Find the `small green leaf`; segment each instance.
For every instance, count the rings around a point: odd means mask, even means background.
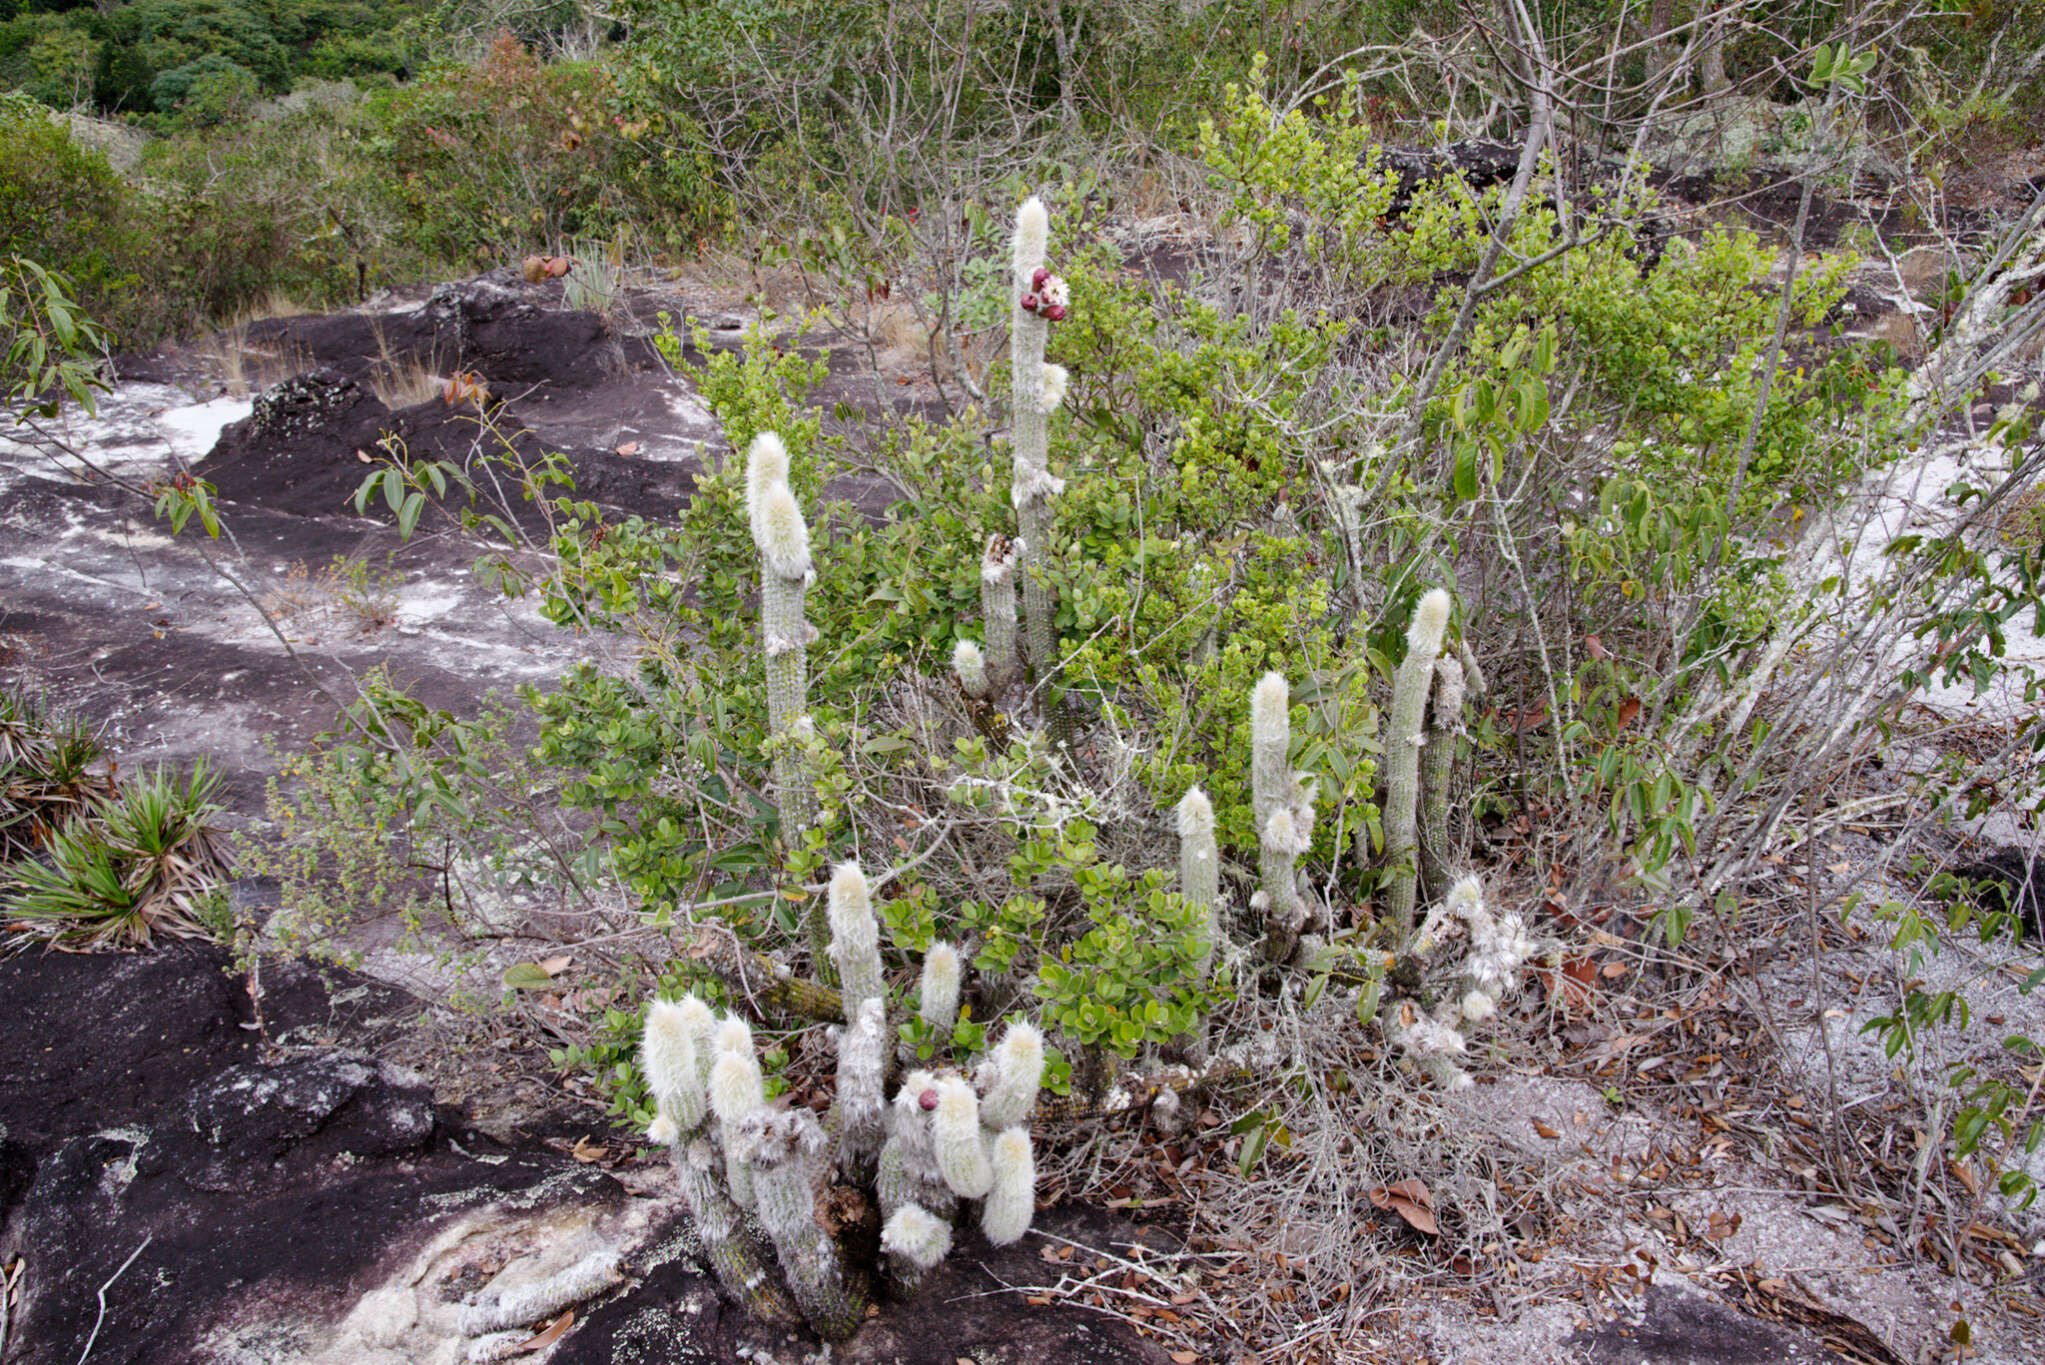
[[[550,988],[554,980],[542,967],[533,963],[522,963],[511,966],[504,971],[502,979],[506,988],[529,990]]]

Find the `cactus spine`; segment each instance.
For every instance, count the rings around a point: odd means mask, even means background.
[[[1450,889],[1453,846],[1450,828],[1450,799],[1457,737],[1461,732],[1461,717],[1465,696],[1465,669],[1459,658],[1444,653],[1435,664],[1424,745],[1420,757],[1420,804],[1418,827],[1421,890],[1430,903],[1440,900]]]
[[[1253,901],[1265,915],[1264,953],[1270,961],[1283,963],[1293,956],[1310,916],[1299,888],[1296,859],[1310,848],[1314,815],[1315,781],[1309,774],[1292,772],[1289,766],[1289,691],[1283,676],[1268,671],[1254,688],[1251,700],[1253,810],[1260,839],[1260,889]]]
[[[1046,573],[1053,523],[1050,499],[1062,489],[1062,482],[1048,472],[1048,417],[1053,408],[1051,397],[1063,387],[1054,379],[1048,386],[1044,357],[1050,322],[1042,313],[1024,308],[1022,301],[1033,293],[1035,272],[1044,265],[1048,234],[1048,214],[1040,199],[1033,196],[1018,209],[1013,240],[1014,305],[1012,325],[1013,449],[1012,496],[1018,519],[1028,660],[1040,682],[1046,679],[1055,661],[1054,601]]]
[[[1420,755],[1425,742],[1425,713],[1451,607],[1448,592],[1434,588],[1421,597],[1407,631],[1407,653],[1395,676],[1385,758],[1385,792],[1382,820],[1385,842],[1386,873],[1384,913],[1396,927],[1396,949],[1403,952],[1413,938],[1418,870],[1418,842],[1417,831]],[[1359,858],[1368,853],[1367,833],[1359,829]]]

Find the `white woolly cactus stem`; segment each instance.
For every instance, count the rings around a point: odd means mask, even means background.
[[[884,1221],[902,1206],[918,1205],[948,1220],[956,1209],[956,1197],[944,1182],[937,1160],[932,1127],[933,1112],[938,1099],[937,1079],[929,1070],[915,1069],[904,1076],[888,1112],[889,1137],[882,1149],[877,1169],[875,1191]]]
[[[1309,774],[1292,772],[1289,766],[1289,691],[1283,676],[1275,672],[1267,672],[1252,691],[1251,707],[1253,811],[1259,832],[1261,889],[1253,901],[1265,914],[1264,953],[1269,960],[1281,963],[1292,959],[1310,917],[1298,885],[1296,859],[1310,848],[1314,815],[1315,782]]]
[[[989,1242],[996,1246],[1007,1246],[1020,1239],[1029,1227],[1034,1215],[1035,1172],[1033,1150],[1029,1133],[1019,1126],[1000,1131],[991,1144],[992,1183],[982,1210],[982,1229]]]
[[[981,564],[981,599],[983,624],[986,636],[985,664],[990,689],[997,693],[1012,687],[1022,676],[1016,645],[1017,613],[1015,587],[1018,554],[1014,540],[1000,533],[990,535]]]
[[[784,841],[793,847],[813,816],[814,798],[796,747],[806,712],[806,647],[813,635],[804,615],[804,599],[812,566],[808,528],[785,477],[787,457],[777,436],[764,432],[753,443],[748,469],[748,516],[754,541],[761,558],[761,620],[767,684],[770,738],[778,743],[773,759],[775,795]]]
[[[738,1123],[765,1107],[764,1078],[749,1043],[744,1051],[721,1050],[713,1064],[708,1090],[710,1106],[718,1121],[718,1136],[726,1157],[726,1175],[731,1197],[742,1208],[754,1207],[754,1195],[750,1172],[732,1145],[732,1136]],[[731,1035],[720,1028],[720,1041]]]
[[[1036,1105],[1044,1067],[1044,1046],[1041,1031],[1026,1023],[1018,1022],[1007,1027],[1000,1042],[976,1075],[982,1094],[979,1106],[979,1119],[988,1129],[999,1130],[1026,1124]]]
[[[1054,600],[1044,570],[1054,522],[1049,499],[1062,487],[1049,473],[1045,351],[1049,320],[1022,307],[1022,298],[1032,290],[1034,272],[1044,264],[1049,218],[1042,201],[1033,196],[1018,209],[1013,244],[1012,384],[1014,397],[1012,419],[1013,444],[1012,499],[1017,510],[1028,659],[1041,683],[1055,661]]]
[[[932,1115],[931,1127],[938,1167],[947,1186],[960,1198],[983,1198],[987,1193],[994,1178],[981,1128],[980,1106],[971,1085],[957,1076],[939,1082],[937,1107]]]
[[[761,537],[761,508],[766,494],[774,485],[787,483],[789,475],[789,455],[779,435],[769,431],[757,434],[749,446],[747,462],[746,503],[750,530],[757,544]]]
[[[698,1060],[697,1035],[682,1004],[657,999],[647,1006],[641,1042],[641,1067],[657,1107],[659,1131],[648,1130],[650,1137],[669,1146],[701,1125],[708,1107],[703,1072]]]
[[[826,1185],[830,1143],[814,1115],[804,1107],[758,1112],[742,1122],[732,1142],[754,1173],[757,1215],[775,1247],[790,1289],[811,1328],[828,1340],[842,1340],[856,1331],[864,1312],[864,1286],[854,1282],[840,1258],[838,1247],[820,1222],[816,1196]]]
[[[1384,913],[1397,928],[1396,950],[1404,952],[1413,940],[1418,869],[1417,831],[1420,754],[1425,741],[1424,720],[1450,610],[1450,596],[1442,589],[1432,589],[1419,600],[1407,633],[1407,653],[1395,676],[1384,764],[1384,804],[1382,812],[1386,866]],[[1358,858],[1368,855],[1368,836],[1359,828]]]
[[[955,643],[951,660],[953,671],[962,691],[969,697],[979,700],[987,700],[992,690],[986,657],[980,647],[972,640],[962,639]]]
[[[918,1013],[922,1020],[941,1035],[949,1036],[957,1021],[962,972],[958,951],[950,943],[937,942],[925,953],[920,982]]]
[[[836,1108],[842,1165],[849,1171],[865,1171],[881,1144],[885,1106],[883,1091],[886,1047],[886,1008],[884,999],[872,996],[861,1001],[855,1013],[855,1022],[846,1028],[839,1039]]]
[[[1418,836],[1421,890],[1430,902],[1442,898],[1450,887],[1453,846],[1450,829],[1451,792],[1457,735],[1462,731],[1461,717],[1465,696],[1465,672],[1460,659],[1444,653],[1435,663],[1424,745],[1420,755]]]
[[[859,1002],[883,997],[882,973],[878,947],[878,924],[872,908],[867,880],[856,862],[847,861],[837,867],[828,888],[828,909],[831,958],[837,963],[842,983],[841,990],[847,1019],[855,1018]]]
[[[549,1277],[486,1298],[464,1310],[459,1321],[463,1335],[478,1336],[530,1323],[606,1291],[623,1279],[618,1252],[607,1249],[593,1252]]]
[[[1187,903],[1201,914],[1202,949],[1196,968],[1196,980],[1203,985],[1208,980],[1221,930],[1219,914],[1219,858],[1211,801],[1197,785],[1189,788],[1176,808],[1180,850],[1180,892]]]

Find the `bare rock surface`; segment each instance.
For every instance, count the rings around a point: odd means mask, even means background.
[[[402,999],[343,975],[291,970],[265,986],[264,1028],[258,1029],[245,984],[216,951],[172,948],[141,957],[23,955],[0,961],[0,990],[14,1022],[0,1038],[0,1261],[25,1265],[7,1358],[32,1365],[89,1357],[102,1365],[381,1365],[464,1360],[475,1337],[472,1307],[595,1256],[616,1256],[617,1272],[572,1311],[573,1330],[520,1358],[541,1362],[788,1362],[820,1358],[815,1340],[762,1330],[726,1305],[690,1257],[693,1245],[656,1164],[613,1174],[531,1142],[498,1143],[440,1105],[419,1077],[362,1051],[277,1045],[278,1038],[334,1027],[370,1041],[405,1007]],[[973,1245],[956,1257],[912,1304],[883,1306],[833,1360],[950,1365],[960,1359],[1158,1365],[1164,1354],[1117,1321],[1075,1309],[1030,1307],[1002,1284],[1029,1283],[1036,1248]],[[1104,1243],[1143,1234],[1070,1213],[1051,1225]]]

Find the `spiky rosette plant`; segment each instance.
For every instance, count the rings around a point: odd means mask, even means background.
[[[875,1280],[906,1293],[950,1251],[958,1218],[976,1215],[986,1238],[1000,1246],[1022,1237],[1034,1212],[1034,1155],[1028,1129],[1044,1068],[1043,1038],[1028,1023],[1012,1023],[970,1077],[955,1068],[911,1069],[888,1090],[894,1032],[868,886],[857,864],[845,863],[834,874],[831,893],[832,952],[845,985],[840,999],[849,1023],[833,1032],[838,1051],[835,1097],[826,1115],[768,1100],[749,1026],[734,1014],[717,1021],[701,1000],[653,1001],[647,1009],[639,1056],[656,1109],[647,1137],[669,1148],[680,1193],[721,1283],[755,1315],[771,1321],[804,1321],[829,1340],[847,1337],[859,1324]],[[924,957],[918,1011],[924,1022],[945,1032],[957,1018],[961,963],[955,948],[936,943]],[[864,1258],[873,1233],[838,1224],[839,1189],[855,1191],[880,1217],[881,1263]]]

